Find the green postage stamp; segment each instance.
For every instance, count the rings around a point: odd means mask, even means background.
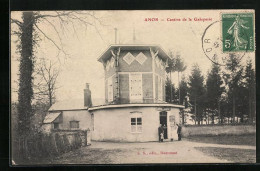
[[[254,31],[254,13],[222,13],[221,18],[222,16],[222,32],[223,48],[223,52],[250,52],[254,51],[255,47],[254,42],[255,41],[254,36],[255,36]]]

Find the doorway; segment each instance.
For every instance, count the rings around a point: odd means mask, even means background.
[[[167,124],[167,112],[165,111],[161,111],[160,114],[160,124],[163,126],[164,130],[164,139],[168,139]]]

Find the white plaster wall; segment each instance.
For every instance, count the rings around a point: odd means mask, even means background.
[[[159,116],[159,112],[156,107],[128,107],[126,108],[104,109],[92,111],[94,114],[94,130],[92,136],[92,140],[103,141],[110,141],[131,142],[139,142],[154,141],[158,141],[158,136]],[[131,133],[131,112],[135,112],[133,111],[141,112],[142,118],[142,133]],[[171,111],[168,111],[167,118],[171,115],[175,115],[176,120],[177,124],[179,121],[179,109],[171,108]],[[168,132],[170,128],[168,124]]]
[[[60,129],[70,129],[70,121],[74,120],[79,121],[79,129],[81,129],[85,130],[89,128],[91,131],[91,114],[86,110],[78,110],[76,111],[63,111],[62,113],[63,121],[60,125]]]

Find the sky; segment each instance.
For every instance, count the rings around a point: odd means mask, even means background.
[[[110,45],[115,43],[115,33],[114,28],[118,29],[118,43],[123,44],[130,42],[133,38],[133,30],[135,30],[136,39],[144,44],[156,44],[161,46],[166,52],[173,51],[174,54],[179,53],[188,67],[183,73],[187,77],[190,73],[192,65],[196,63],[199,65],[203,75],[206,76],[207,72],[210,68],[212,63],[205,55],[202,48],[202,36],[206,28],[212,23],[220,20],[221,12],[229,12],[231,11],[205,10],[182,10],[172,11],[168,10],[160,11],[148,11],[150,10],[134,11],[94,11],[95,15],[99,18],[102,24],[92,18],[88,19],[96,23],[96,28],[90,25],[86,28],[82,23],[78,23],[68,24],[66,28],[62,29],[55,18],[48,20],[54,25],[50,25],[47,21],[43,20],[38,23],[38,27],[49,37],[47,38],[38,31],[40,40],[35,51],[35,59],[43,58],[55,62],[60,71],[57,83],[58,88],[56,95],[58,101],[69,99],[78,99],[83,98],[83,91],[85,83],[89,83],[93,98],[104,99],[104,72],[103,65],[97,61],[99,57]],[[16,49],[18,39],[15,35],[11,35],[11,75],[12,101],[17,101],[17,85],[19,66],[19,54]],[[245,66],[246,59],[251,58],[254,63],[255,53],[246,53],[242,62]],[[66,56],[56,48],[52,42],[48,38],[50,38],[64,49],[68,55]],[[21,12],[12,12],[11,17],[21,21]],[[211,33],[215,36],[221,36],[220,25]],[[177,84],[177,75],[175,72],[172,77],[174,83]],[[158,21],[145,21],[146,18],[158,18]],[[195,18],[208,19],[208,21],[195,21]],[[13,23],[10,30],[16,30],[17,28]],[[46,11],[40,13],[51,14],[54,12]],[[58,31],[60,38],[56,35]],[[182,21],[185,17],[186,21]]]

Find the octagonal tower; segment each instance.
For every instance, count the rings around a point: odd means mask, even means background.
[[[124,45],[116,44],[111,46],[97,59],[103,64],[104,68],[105,80],[105,98],[106,104],[123,104],[140,103],[138,104],[147,103],[165,103],[165,91],[166,71],[167,63],[170,58],[160,46],[156,45],[141,45],[143,44],[135,45]]]

